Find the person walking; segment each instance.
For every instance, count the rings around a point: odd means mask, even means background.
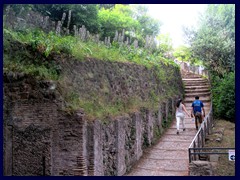
[[[183,131],[185,131],[185,122],[184,120],[185,116],[184,111],[190,118],[190,115],[187,111],[185,107],[182,102],[182,99],[180,99],[177,101],[176,108],[176,122],[177,134],[179,134],[179,130],[180,122],[181,120],[182,124]]]
[[[199,101],[199,96],[196,96],[194,102],[193,100],[192,106],[191,117],[193,114],[195,118],[195,122],[196,130],[198,130],[198,123],[201,124],[203,119],[205,116],[205,111],[203,102],[200,99]],[[203,110],[203,115],[202,113]],[[199,118],[199,123],[198,121]]]

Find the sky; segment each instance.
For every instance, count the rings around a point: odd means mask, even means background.
[[[160,20],[163,24],[161,28],[161,33],[165,34],[168,33],[172,39],[174,49],[180,45],[184,45],[184,40],[183,35],[182,26],[196,26],[199,13],[205,12],[204,11],[207,6],[207,4],[143,4],[148,7],[148,12],[152,17]]]

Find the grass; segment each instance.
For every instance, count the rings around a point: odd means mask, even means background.
[[[97,96],[93,96],[90,98],[86,99],[82,97],[79,96],[78,93],[71,91],[72,92],[68,92],[64,95],[65,99],[68,104],[65,108],[64,110],[69,113],[76,112],[74,111],[79,109],[79,107],[83,108],[85,113],[86,113],[86,118],[89,120],[100,119],[104,119],[110,117],[112,118],[117,116],[134,112],[138,111],[140,108],[144,107],[148,109],[155,109],[157,108],[159,103],[154,100],[150,99],[149,101],[143,101],[138,97],[131,97],[126,100],[118,99],[108,101],[103,98],[105,97]]]
[[[235,147],[235,124],[225,120],[216,120],[216,123],[214,129],[223,128],[225,128],[224,132],[223,139],[221,142],[213,141],[207,141],[205,147],[221,147],[230,148]],[[217,176],[235,176],[235,161],[229,161],[228,156],[229,155],[220,155],[219,157],[219,161],[218,161],[216,166],[214,170],[214,174]],[[214,136],[214,134],[209,136],[211,137],[210,138]]]
[[[58,80],[59,76],[57,70],[53,68],[49,68],[42,64],[40,65],[29,63],[25,62],[25,63],[20,60],[19,60],[17,56],[13,57],[9,57],[8,55],[4,54],[4,66],[3,68],[4,72],[24,72],[25,74],[32,75],[36,78],[39,79]]]
[[[160,62],[165,64],[170,65],[176,66],[173,60],[167,59],[163,57],[161,53],[153,53],[148,50],[142,48],[135,49],[131,46],[129,47],[123,46],[119,47],[118,45],[108,47],[102,44],[98,44],[92,41],[84,42],[72,36],[57,36],[54,32],[46,33],[40,30],[16,32],[4,28],[4,39],[6,36],[16,41],[22,42],[24,44],[29,44],[35,49],[42,53],[47,58],[51,52],[64,52],[72,55],[80,60],[82,60],[87,57],[110,61],[127,62],[131,62],[142,65],[148,67],[152,67],[154,66],[160,68],[159,64]],[[4,46],[8,43],[4,40]]]
[[[152,54],[147,50],[140,48],[136,49],[129,47],[115,45],[108,47],[102,44],[98,44],[90,41],[84,42],[72,36],[65,36],[61,37],[56,35],[54,32],[46,33],[39,30],[15,32],[4,28],[4,72],[22,72],[33,76],[42,79],[56,80],[61,84],[64,80],[60,73],[60,67],[51,58],[51,53],[65,53],[76,58],[80,61],[82,61],[86,58],[92,58],[109,61],[132,63],[144,66],[149,69],[154,68],[154,76],[160,79],[161,83],[167,87],[167,95],[163,94],[160,98],[153,92],[150,93],[150,99],[146,102],[142,101],[139,97],[132,97],[125,101],[121,100],[108,101],[103,98],[105,97],[99,97],[97,94],[92,97],[87,99],[83,97],[79,97],[77,93],[70,89],[65,88],[66,94],[65,92],[64,97],[68,103],[66,109],[69,113],[82,107],[89,116],[89,119],[98,118],[103,118],[107,116],[116,116],[123,113],[133,112],[142,107],[144,107],[152,109],[158,106],[160,99],[164,99],[174,94],[174,90],[170,90],[170,86],[166,83],[170,77],[169,72],[165,72],[165,66],[174,65],[171,60],[166,59],[160,55],[162,53],[156,53]]]
[[[160,79],[162,83],[167,83],[168,79],[170,78],[171,74],[170,72],[165,72],[164,66],[169,66],[169,65],[178,67],[173,61],[168,59],[164,58],[160,52],[156,52],[152,53],[149,50],[141,48],[135,49],[132,47],[121,46],[117,45],[109,47],[102,44],[98,44],[92,41],[84,42],[72,36],[57,36],[54,32],[46,33],[40,30],[25,31],[17,32],[4,28],[4,52],[5,54],[4,61],[10,60],[4,64],[5,71],[19,71],[36,76],[42,76],[46,79],[58,79],[58,74],[54,72],[58,71],[55,66],[49,66],[41,63],[43,58],[47,58],[49,64],[54,64],[49,57],[52,52],[61,53],[65,53],[70,55],[81,61],[87,58],[93,58],[102,60],[107,61],[111,61],[132,63],[144,66],[150,69],[154,67],[156,74],[154,75]],[[11,45],[12,42],[19,42],[23,44],[23,46],[31,46],[32,50],[39,53],[39,57],[27,57],[27,59],[33,58],[32,63],[29,59],[27,64],[21,59],[25,59],[21,55],[25,57],[27,52],[21,52],[16,56],[12,57],[8,56],[7,50]],[[38,62],[36,65],[36,59]],[[18,67],[20,68],[13,68]]]

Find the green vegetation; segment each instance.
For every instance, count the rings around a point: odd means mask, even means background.
[[[210,70],[212,74],[222,76],[226,73],[231,72],[235,70],[235,6],[230,4],[226,5],[220,4],[222,5],[209,5],[205,13],[200,17],[200,21],[198,29],[187,30],[186,32],[188,36],[188,40],[191,47],[191,51],[195,57],[204,62],[204,65]]]
[[[4,72],[22,72],[36,77],[40,79],[47,79],[58,80],[60,83],[64,81],[61,77],[61,67],[52,58],[54,53],[61,55],[63,53],[68,54],[82,61],[86,58],[93,58],[108,61],[129,62],[145,66],[148,68],[154,68],[154,75],[160,79],[163,83],[167,83],[167,82],[171,76],[167,76],[163,67],[174,63],[173,62],[160,56],[160,55],[151,54],[146,50],[138,48],[136,50],[125,47],[121,47],[115,46],[109,47],[91,42],[83,42],[71,36],[60,37],[51,32],[47,34],[39,30],[15,32],[8,29],[4,29]],[[118,115],[121,113],[127,113],[135,111],[141,107],[151,108],[152,109],[156,107],[161,100],[153,90],[150,94],[150,99],[146,102],[141,100],[137,97],[130,98],[126,101],[119,100],[106,102],[107,101],[98,97],[88,99],[80,98],[77,93],[73,92],[69,89],[67,94],[64,95],[65,99],[68,104],[65,110],[69,112],[79,109],[79,107],[83,108],[85,112],[89,115],[89,119]],[[169,90],[166,96],[172,96],[174,91]],[[13,45],[16,50],[13,50]]]
[[[131,29],[137,29],[139,25],[139,22],[135,20],[131,17],[132,12],[130,6],[118,5],[116,5],[114,9],[106,9],[102,8],[101,11],[100,9],[98,15],[99,21],[102,26],[102,37],[107,37],[109,36],[114,39],[115,31],[122,31],[122,29],[130,30]]]
[[[213,103],[214,115],[217,117],[221,117],[233,120],[235,121],[234,115],[235,113],[235,76],[234,78],[235,72],[235,5],[229,4],[222,4],[218,5],[209,5],[205,13],[201,15],[198,29],[186,29],[185,33],[189,43],[190,47],[191,56],[197,59],[202,61],[204,66],[208,69],[211,75],[211,81],[213,85]]]
[[[168,33],[166,34],[161,34],[157,36],[157,40],[162,43],[161,44],[159,47],[159,50],[163,53],[168,53],[173,51],[172,42],[172,40],[169,34]]]
[[[229,120],[230,121],[235,122],[235,72],[229,72],[231,73],[227,74],[222,78],[220,78],[216,76],[214,76],[212,87],[213,98],[214,112],[216,117],[224,117],[224,118]]]
[[[170,126],[172,122],[173,118],[170,114],[167,119],[165,118],[163,118],[162,122],[162,126],[163,128],[167,128],[170,127]]]
[[[57,80],[59,78],[60,68],[56,62],[52,61],[50,57],[47,58],[50,52],[49,48],[52,48],[51,43],[47,43],[45,37],[41,37],[39,32],[37,37],[35,31],[30,34],[26,34],[18,33],[5,29],[4,30],[4,66],[3,68],[6,73],[11,71],[14,72],[23,72],[23,73],[35,76],[36,78]],[[29,53],[29,50],[35,52],[39,53]],[[35,39],[31,38],[35,36]]]
[[[121,114],[126,114],[131,113],[137,111],[141,108],[151,109],[153,110],[157,110],[159,103],[160,102],[150,98],[147,102],[142,100],[138,97],[131,97],[126,100],[119,99],[115,100],[105,101],[104,97],[100,97],[96,95],[90,99],[85,99],[79,96],[78,93],[71,91],[72,92],[67,92],[65,95],[65,99],[67,103],[68,103],[66,108],[64,110],[70,114],[76,110],[78,110],[80,107],[83,108],[86,115],[89,120],[96,119],[94,118],[104,119],[104,118],[117,116]]]
[[[189,34],[193,37],[190,41],[192,50],[195,56],[202,60],[207,67],[208,67],[212,74],[218,75],[222,75],[235,70],[235,6],[230,4],[226,5],[209,5],[207,10],[205,14],[201,18],[200,25],[199,29]]]
[[[155,126],[153,130],[154,135],[153,136],[154,138],[153,143],[154,145],[157,141],[158,140],[159,140],[162,134],[160,127]]]
[[[150,48],[142,48],[145,42],[144,38],[148,35],[152,35],[156,36],[160,30],[160,22],[152,18],[148,14],[148,9],[144,6],[134,5],[108,4],[104,5],[92,4],[27,4],[15,5],[13,4],[9,5],[4,5],[4,15],[6,12],[8,7],[11,7],[17,15],[26,14],[27,11],[31,10],[39,12],[50,17],[51,20],[60,21],[64,12],[66,15],[66,19],[70,18],[70,23],[69,27],[71,35],[73,35],[73,25],[80,26],[85,25],[87,29],[91,33],[100,34],[100,39],[102,39],[106,36],[110,36],[112,41],[116,31],[126,30],[124,36],[131,39],[131,45],[135,39],[136,39],[140,48],[135,48],[133,46],[119,46],[117,42],[112,42],[112,46],[108,47],[104,45],[94,43],[90,41],[86,42],[82,42],[78,39],[72,36],[58,36],[57,37],[53,31],[47,34],[42,32],[41,30],[27,29],[16,32],[13,32],[4,28],[4,35],[11,35],[13,40],[27,44],[40,53],[42,53],[45,58],[48,58],[51,52],[66,53],[71,55],[82,61],[85,57],[90,57],[103,60],[127,62],[136,63],[150,68],[154,66],[160,66],[160,63],[175,65],[175,63],[164,55],[173,48],[168,35],[158,37],[160,44],[155,50],[150,50]],[[64,21],[63,28],[68,28],[68,21]],[[8,42],[4,41],[4,46],[7,46]],[[71,18],[68,12],[71,11]],[[10,66],[8,69],[11,70]]]
[[[151,35],[156,36],[160,31],[161,23],[157,20],[148,15],[148,10],[145,6],[135,5],[111,4],[16,4],[18,5],[12,4],[10,5],[4,5],[4,11],[6,11],[7,6],[9,6],[19,15],[26,13],[29,10],[36,11],[46,16],[49,16],[51,20],[56,21],[61,21],[64,12],[66,15],[66,19],[63,24],[63,28],[69,28],[72,35],[74,34],[73,30],[73,26],[81,27],[83,24],[91,34],[100,34],[100,39],[104,40],[105,37],[109,36],[113,39],[116,31],[122,32],[123,29],[125,29],[125,37],[132,37],[132,42],[136,39],[139,43],[139,47],[143,47],[144,39],[147,35]],[[70,21],[68,25],[68,18],[71,17]],[[72,11],[70,16],[69,11]]]
[[[175,94],[175,87],[171,89],[168,81],[173,78],[174,70],[169,70],[167,75],[166,66],[175,66],[176,70],[178,67],[166,54],[172,50],[171,40],[168,35],[162,35],[158,37],[160,44],[154,49],[144,47],[146,35],[156,36],[160,30],[160,23],[149,16],[147,8],[143,6],[133,5],[135,6],[123,5],[91,5],[85,4],[71,5],[52,4],[44,5],[39,4],[33,5],[25,5],[9,5],[19,15],[23,14],[30,10],[37,11],[49,16],[51,20],[60,21],[64,12],[68,20],[69,10],[71,10],[71,21],[69,26],[70,32],[70,36],[61,36],[57,35],[53,32],[46,33],[39,29],[23,29],[14,31],[4,26],[4,73],[13,72],[19,72],[33,76],[39,79],[49,79],[58,81],[60,85],[60,91],[65,91],[62,94],[67,104],[65,110],[70,113],[82,107],[90,119],[97,118],[103,119],[109,116],[116,116],[123,113],[133,112],[142,107],[150,109],[155,109],[161,101]],[[91,97],[80,96],[74,89],[66,83],[64,78],[61,73],[62,70],[60,64],[61,56],[66,60],[73,60],[85,61],[91,58],[104,61],[108,61],[123,62],[129,64],[136,64],[148,68],[157,81],[160,81],[162,85],[166,86],[166,92],[160,97],[152,90],[148,95],[150,100],[144,101],[139,97],[129,97],[125,100],[119,99],[110,100],[103,96],[100,96],[101,92],[92,92]],[[83,41],[78,38],[73,36],[73,24],[79,27],[83,25],[92,33],[98,33],[102,39],[106,36],[110,36],[112,41],[116,31],[122,32],[125,28],[125,40],[128,36],[132,44],[134,40],[138,40],[138,49],[131,45],[121,45],[113,41],[110,46],[106,46],[100,42],[96,43],[92,41]],[[67,19],[63,25],[63,28],[68,28]],[[8,5],[4,5],[4,13],[7,9]],[[110,93],[106,92],[107,97]],[[59,61],[55,59],[58,57]]]
[[[179,60],[185,62],[190,62],[191,60],[191,55],[190,48],[189,48],[185,46],[178,46],[180,47],[176,48],[173,54],[174,56],[175,57]]]
[[[100,25],[98,21],[98,8],[97,4],[10,4],[11,8],[18,14],[16,15],[22,15],[20,14],[25,13],[30,10],[39,12],[45,16],[49,16],[51,20],[56,21],[58,21],[62,19],[63,13],[66,13],[66,17],[68,20],[69,10],[71,10],[71,21],[69,25],[70,29],[73,29],[73,25],[81,26],[83,25],[92,33],[98,33],[100,29]],[[63,26],[67,28],[67,23],[65,22]],[[6,9],[8,5],[4,5],[4,10]]]
[[[132,48],[122,47],[115,46],[109,47],[102,45],[100,45],[90,41],[88,42],[83,42],[72,36],[68,36],[60,37],[51,32],[47,34],[39,30],[22,32],[14,32],[8,29],[4,29],[4,47],[7,51],[9,45],[9,41],[17,41],[30,46],[36,51],[42,54],[46,59],[52,52],[61,53],[66,53],[71,55],[75,57],[80,60],[82,60],[87,57],[110,61],[129,62],[137,63],[138,64],[143,65],[149,68],[154,67],[161,67],[160,61],[166,64],[166,65],[170,64],[176,66],[172,60],[164,58],[157,52],[152,54],[146,50],[140,48],[136,49]],[[160,73],[159,76],[163,76]],[[158,71],[161,73],[163,71]]]

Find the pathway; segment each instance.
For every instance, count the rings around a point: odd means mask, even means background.
[[[185,121],[186,131],[182,131],[180,128],[180,133],[178,136],[176,133],[176,121],[174,120],[170,127],[164,134],[158,143],[145,152],[143,156],[126,176],[188,176],[188,167],[189,163],[188,154],[188,148],[196,133],[195,125],[194,121],[190,118],[186,116]],[[185,85],[185,100],[184,98],[185,105],[189,113],[191,110],[191,104],[194,99],[197,94],[203,102],[205,106],[206,115],[208,114],[210,107],[210,97],[209,84],[207,80],[200,77],[200,76],[189,73],[183,73],[182,75],[183,81]]]

